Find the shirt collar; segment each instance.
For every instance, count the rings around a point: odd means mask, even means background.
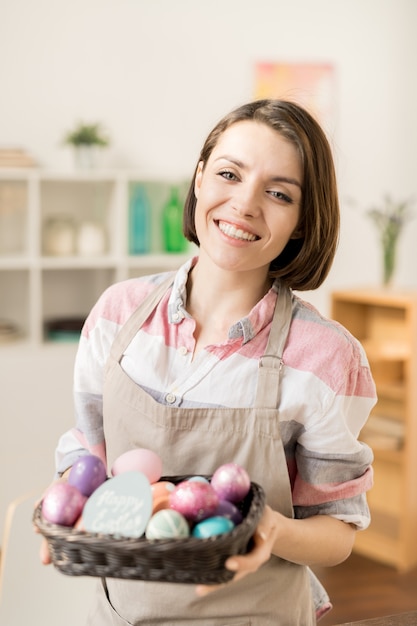
[[[266,326],[271,322],[275,307],[278,290],[278,284],[276,280],[270,289],[267,293],[253,308],[246,317],[241,319],[231,326],[228,334],[229,340],[235,340],[241,338],[243,345],[253,338]],[[197,256],[190,259],[179,268],[175,277],[168,304],[168,318],[170,323],[177,324],[181,322],[184,318],[191,318],[190,314],[186,311],[186,300],[187,296],[186,287],[189,272],[199,260]]]

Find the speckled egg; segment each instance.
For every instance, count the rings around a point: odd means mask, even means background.
[[[177,511],[170,509],[165,509],[159,511],[152,516],[147,525],[145,533],[146,538],[150,540],[157,539],[178,538],[190,536],[190,529],[187,521],[184,516]]]
[[[222,534],[229,532],[234,528],[234,524],[230,519],[220,516],[214,516],[203,520],[194,526],[192,532],[192,536],[203,539]]]
[[[209,483],[188,481],[183,481],[177,485],[170,495],[170,507],[179,512],[188,520],[195,522],[206,518],[212,516],[218,505],[219,499],[215,491]]]
[[[111,469],[111,473],[113,476],[130,471],[136,471],[140,472],[146,476],[150,483],[155,483],[161,478],[162,472],[162,460],[156,453],[151,450],[143,448],[136,448],[128,451],[119,456],[114,462]]]
[[[251,485],[249,476],[246,470],[236,463],[228,463],[219,467],[214,473],[211,480],[211,485],[217,494],[220,500],[226,500],[235,503],[241,502],[248,493]]]
[[[83,509],[87,499],[76,487],[65,482],[56,482],[49,487],[42,501],[42,516],[49,522],[65,526],[72,526],[78,519]]]

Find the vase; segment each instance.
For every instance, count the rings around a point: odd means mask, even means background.
[[[396,267],[397,249],[397,238],[391,238],[390,240],[383,243],[383,285],[386,287],[391,286]]]
[[[84,145],[79,145],[74,148],[74,161],[76,170],[87,171],[92,170],[96,168],[98,159],[98,149],[96,146]]]

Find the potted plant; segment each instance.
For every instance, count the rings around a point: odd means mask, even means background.
[[[80,121],[74,128],[65,135],[64,139],[64,143],[73,147],[75,156],[75,162],[78,167],[82,169],[90,169],[94,167],[96,163],[98,149],[101,149],[109,145],[109,138],[104,128],[98,123],[87,124]]]
[[[396,268],[398,241],[407,221],[413,216],[410,210],[410,206],[414,201],[411,199],[400,201],[394,201],[387,193],[381,206],[374,206],[367,210],[367,215],[374,223],[377,229],[381,246],[383,275],[382,279],[384,287],[390,285]]]

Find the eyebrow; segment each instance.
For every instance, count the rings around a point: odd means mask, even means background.
[[[300,182],[296,179],[284,176],[275,176],[270,179],[274,182],[285,182],[294,185],[298,187],[302,190],[302,186]],[[238,167],[245,168],[245,164],[241,161],[231,156],[223,155],[218,157],[213,161],[215,162],[219,160],[226,160],[234,164]]]

